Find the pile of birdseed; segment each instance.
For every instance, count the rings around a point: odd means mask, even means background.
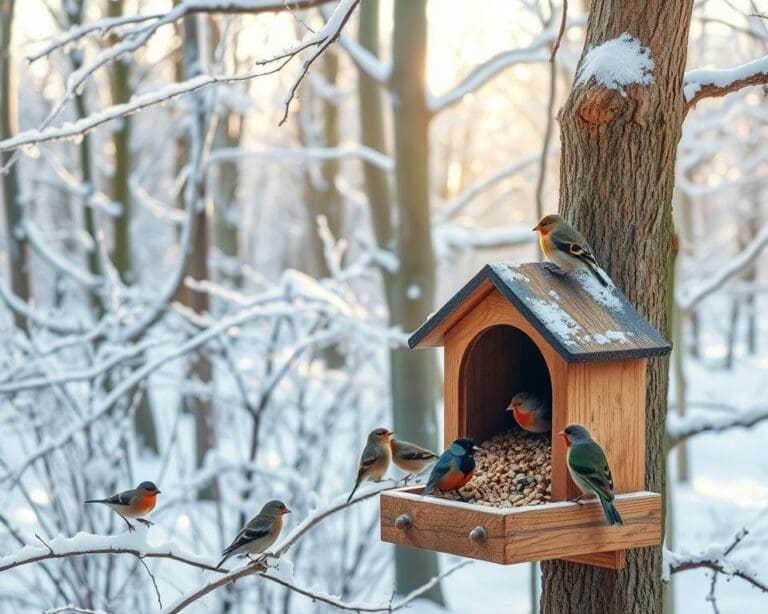
[[[460,492],[463,498],[469,502],[491,507],[512,507],[537,504],[549,502],[551,497],[551,457],[550,434],[533,434],[517,430],[511,430],[495,436],[480,445],[484,451],[476,453],[476,469],[471,480]],[[444,493],[444,497],[451,499],[458,499],[455,493]]]

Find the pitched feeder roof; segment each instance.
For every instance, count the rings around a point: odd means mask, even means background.
[[[567,362],[584,362],[596,360],[641,358],[669,354],[671,346],[633,307],[615,287],[605,288],[587,273],[573,272],[566,274],[551,271],[545,263],[512,264],[499,262],[487,265],[449,301],[408,338],[410,348],[442,346],[444,333],[496,288]]]

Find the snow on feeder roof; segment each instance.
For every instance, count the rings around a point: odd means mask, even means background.
[[[605,288],[589,275],[576,272],[564,275],[550,270],[549,265],[542,263],[515,264],[499,262],[488,264],[409,338],[410,348],[436,347],[444,345],[444,333],[476,306],[495,288],[544,338],[566,362],[573,363],[603,360],[640,358],[667,355],[672,347],[634,308],[616,287]]]

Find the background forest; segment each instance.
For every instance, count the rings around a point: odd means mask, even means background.
[[[398,548],[380,542],[377,490],[393,483],[361,488],[362,502],[346,507],[365,435],[379,424],[432,449],[441,447],[442,385],[437,353],[408,351],[406,337],[487,262],[539,260],[533,226],[541,215],[558,210],[562,159],[557,117],[569,94],[585,42],[589,0],[569,3],[560,39],[564,4],[550,0],[280,0],[0,0],[0,191],[4,213],[0,248],[0,612],[151,612],[166,609],[212,580],[217,555],[266,500],[280,497],[293,510],[283,534],[297,539],[270,577],[247,577],[195,601],[188,611],[286,613],[396,607],[413,590],[412,612],[530,612],[538,610],[539,573],[536,565],[502,567]],[[768,609],[768,323],[766,313],[768,221],[768,93],[763,84],[700,102],[693,89],[677,152],[673,212],[678,249],[674,277],[669,375],[667,527],[663,573],[672,578],[664,596],[667,612],[755,612]],[[768,6],[741,0],[696,0],[690,27],[687,68],[739,66],[756,59],[768,65]],[[80,503],[136,484],[153,479],[162,490],[152,529],[126,536],[120,518]],[[100,548],[129,554],[71,556]],[[36,551],[43,560],[22,566],[17,562]]]

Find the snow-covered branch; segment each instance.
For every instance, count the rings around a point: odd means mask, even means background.
[[[372,79],[381,84],[387,84],[391,76],[392,64],[385,63],[343,31],[338,39],[341,46],[347,53],[358,69],[362,71]],[[329,19],[331,15],[331,10],[327,7],[322,7],[321,12],[325,19]]]
[[[454,251],[467,251],[483,249],[503,248],[531,243],[535,240],[536,235],[531,229],[532,224],[524,226],[514,225],[500,227],[484,228],[466,227],[452,222],[435,226],[433,233],[435,248],[438,253],[447,254]]]
[[[40,257],[43,260],[59,273],[69,277],[86,287],[92,289],[98,287],[101,282],[96,276],[72,263],[63,256],[51,249],[50,249],[37,226],[26,217],[22,222],[21,227],[27,239],[34,250]]]
[[[263,576],[267,559],[279,559],[300,539],[310,530],[322,522],[327,518],[355,504],[397,487],[396,484],[383,487],[376,487],[355,497],[347,503],[342,495],[334,502],[323,508],[317,510],[306,517],[288,536],[281,540],[271,553],[266,553],[254,563],[249,564],[229,572],[225,575],[207,583],[194,591],[182,597],[166,610],[167,614],[176,614],[195,602],[212,592],[230,584],[244,577],[257,574]]]
[[[548,62],[552,52],[547,48],[555,42],[560,34],[560,26],[556,27],[551,27],[536,37],[527,47],[501,52],[475,67],[454,87],[442,95],[428,97],[428,108],[432,114],[436,114],[459,102],[468,94],[475,91],[494,78],[509,67],[521,64]],[[582,15],[572,19],[568,19],[568,27],[583,25],[586,20]]]
[[[709,275],[705,281],[692,288],[678,293],[676,299],[679,306],[684,312],[692,309],[704,299],[720,288],[727,282],[744,271],[751,266],[768,243],[768,225],[764,225],[745,249],[720,269]]]
[[[327,148],[320,147],[292,148],[272,148],[260,150],[241,148],[219,148],[212,152],[208,158],[208,165],[226,162],[234,162],[245,159],[273,160],[282,164],[291,158],[301,161],[314,160],[338,160],[346,158],[358,158],[375,166],[384,171],[390,172],[394,170],[394,163],[391,157],[365,145],[349,144],[342,144],[337,147]]]
[[[146,541],[147,528],[139,527],[135,532],[116,535],[97,535],[86,533],[79,533],[72,537],[58,537],[44,542],[44,546],[26,546],[17,552],[0,558],[0,573],[21,566],[48,560],[99,554],[129,554],[139,558],[161,558],[174,560],[181,563],[206,570],[225,573],[226,569],[216,569],[216,560],[195,555],[179,549],[174,544],[164,544],[160,546],[150,546]]]
[[[102,19],[70,28],[67,32],[55,38],[38,51],[26,57],[29,62],[33,62],[60,48],[68,46],[94,31],[103,36],[115,29],[123,26],[151,21],[152,23],[135,30],[131,34],[146,32],[153,33],[162,26],[178,21],[191,14],[200,13],[213,13],[230,14],[234,13],[251,14],[300,10],[304,10],[329,3],[333,0],[275,0],[187,0],[178,3],[172,10],[166,13],[156,13],[141,15],[131,15]]]
[[[522,49],[514,49],[499,53],[476,67],[469,73],[452,89],[441,95],[428,98],[428,109],[433,114],[437,114],[449,107],[459,102],[467,95],[477,90],[509,67],[520,64],[547,62],[550,55],[545,46],[554,40],[554,36],[547,32],[529,46]]]
[[[762,406],[747,410],[734,413],[718,414],[696,412],[682,417],[669,413],[667,420],[667,430],[670,448],[687,439],[702,433],[719,433],[734,428],[749,428],[761,422],[768,420],[768,406]]]
[[[721,574],[742,579],[762,591],[768,593],[768,583],[757,578],[755,572],[744,563],[737,563],[727,558],[749,532],[743,528],[727,546],[715,544],[696,554],[692,554],[681,552],[673,552],[664,548],[663,577],[668,580],[672,574],[690,570],[703,568],[712,570],[716,574]]]
[[[738,90],[750,86],[768,84],[768,55],[733,68],[725,69],[696,69],[686,72],[684,80],[684,92],[687,110],[696,105],[698,101],[704,98],[721,97]]]
[[[536,153],[520,157],[489,175],[475,182],[439,211],[434,217],[437,224],[442,223],[456,215],[479,195],[486,190],[507,178],[515,175],[540,159],[540,154]],[[550,155],[559,154],[559,147],[553,147]]]

